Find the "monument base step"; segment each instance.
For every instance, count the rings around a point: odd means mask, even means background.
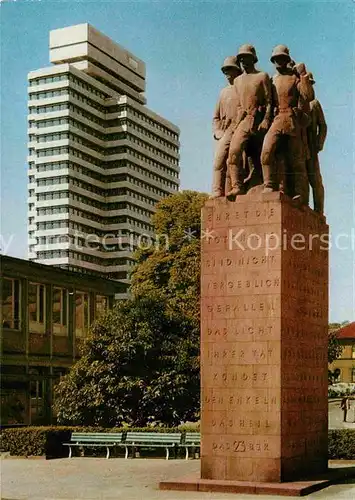
[[[333,484],[349,478],[355,478],[355,466],[349,467],[340,467],[336,466],[328,469],[327,473],[317,476],[316,478],[299,481],[277,483],[263,482],[234,481],[201,479],[197,475],[180,478],[175,480],[163,481],[159,483],[159,490],[195,491],[204,492],[257,494],[287,496],[305,496],[311,493],[325,488]]]

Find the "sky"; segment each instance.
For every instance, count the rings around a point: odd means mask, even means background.
[[[225,57],[236,53],[242,43],[252,43],[256,48],[259,60],[258,68],[272,75],[273,67],[269,60],[272,49],[276,44],[287,44],[294,60],[304,62],[313,73],[316,81],[315,89],[324,111],[328,125],[328,136],[320,159],[326,194],[326,214],[332,237],[332,247],[330,251],[330,321],[355,321],[355,148],[354,144],[355,78],[355,4],[353,0],[323,1],[311,0],[249,1],[168,1],[45,1],[0,0],[1,24],[1,231],[2,249],[7,248],[7,254],[27,259],[27,116],[27,72],[49,65],[49,30],[87,22],[146,62],[148,107],[178,125],[181,130],[181,188],[209,192],[211,188],[213,149],[211,120],[215,104],[224,82],[220,67]]]

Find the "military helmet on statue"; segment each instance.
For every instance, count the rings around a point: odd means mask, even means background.
[[[273,64],[274,62],[276,57],[281,56],[287,57],[288,61],[291,61],[291,57],[290,56],[288,47],[284,45],[278,45],[275,47],[274,48],[270,59]]]
[[[315,82],[314,77],[312,72],[308,72],[309,81],[311,84],[315,84]]]
[[[239,70],[240,72],[242,71],[239,65],[238,65],[236,56],[228,56],[230,57],[226,57],[221,68],[222,72],[227,69],[229,68],[233,68]]]
[[[255,63],[259,60],[258,59],[256,55],[256,51],[253,45],[248,44],[245,44],[241,45],[238,51],[237,57],[237,61],[239,64],[240,58],[244,55],[252,55],[254,59],[254,63]]]

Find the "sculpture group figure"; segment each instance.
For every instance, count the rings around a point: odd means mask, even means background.
[[[213,130],[216,143],[212,198],[225,197],[233,201],[238,196],[246,193],[250,188],[263,183],[263,192],[282,191],[305,206],[309,203],[309,184],[313,189],[314,210],[322,214],[324,209],[324,190],[317,153],[322,150],[326,138],[327,128],[321,105],[314,95],[314,79],[312,73],[308,73],[303,63],[296,64],[290,57],[289,49],[284,45],[275,46],[271,56],[271,61],[275,66],[276,74],[270,79],[267,73],[258,70],[255,66],[258,61],[255,49],[252,45],[246,44],[240,47],[236,57],[232,56],[226,58],[221,69],[226,76],[228,84],[222,91],[216,107],[213,122]]]

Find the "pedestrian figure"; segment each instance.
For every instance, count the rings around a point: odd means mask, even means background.
[[[343,411],[343,422],[346,422],[347,412],[349,408],[350,410],[350,404],[349,400],[347,396],[344,396],[341,402],[340,406]]]

